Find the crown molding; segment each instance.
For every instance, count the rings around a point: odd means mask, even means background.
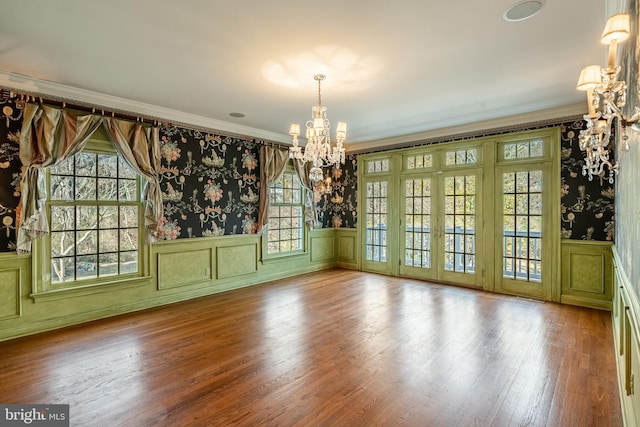
[[[419,144],[427,141],[432,142],[439,140],[447,140],[470,137],[497,133],[501,133],[514,127],[528,128],[554,124],[565,121],[561,119],[581,117],[586,113],[584,102],[574,104],[504,117],[479,121],[470,123],[446,127],[421,132],[358,143],[350,143],[347,149],[349,154],[358,154],[366,152],[398,148]]]
[[[103,109],[133,116],[143,116],[180,125],[192,126],[209,130],[213,133],[217,131],[224,134],[240,135],[253,139],[258,139],[288,144],[290,143],[288,136],[281,134],[192,114],[154,105],[82,89],[0,70],[0,86],[18,92],[38,96],[55,98],[71,103],[76,102],[93,106],[97,109]]]

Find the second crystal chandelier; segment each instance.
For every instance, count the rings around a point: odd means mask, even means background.
[[[331,126],[326,114],[327,108],[321,105],[321,81],[327,77],[322,74],[317,74],[313,76],[318,83],[318,105],[312,108],[312,119],[306,122],[306,133],[307,143],[304,149],[298,145],[298,138],[300,134],[300,124],[291,124],[289,134],[293,136],[292,143],[292,147],[289,148],[289,158],[300,160],[305,163],[309,162],[313,165],[310,171],[309,178],[314,183],[322,180],[323,176],[322,167],[328,167],[339,164],[344,164],[345,160],[345,151],[343,144],[346,138],[347,124],[339,121],[336,130],[336,142],[334,146],[331,144],[330,133]]]

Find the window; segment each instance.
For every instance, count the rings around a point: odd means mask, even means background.
[[[476,164],[478,157],[477,148],[471,148],[469,149],[462,149],[454,151],[450,151],[446,152],[445,157],[445,162],[446,166]]]
[[[389,172],[389,160],[387,159],[382,159],[380,160],[375,160],[367,161],[367,172],[370,173],[374,173]]]
[[[543,141],[538,139],[535,140],[507,143],[502,146],[502,153],[504,160],[525,159],[535,157],[541,157],[544,155],[543,148]]]
[[[420,154],[416,155],[405,156],[405,167],[409,170],[418,169],[433,168],[433,154]]]
[[[286,169],[280,177],[269,186],[269,219],[267,231],[267,254],[271,255],[303,250],[303,206],[302,187],[296,173],[291,169]]]
[[[365,213],[366,227],[365,233],[366,249],[365,259],[368,261],[383,262],[387,262],[387,216],[388,212],[387,205],[387,181],[366,182],[366,197],[365,201],[366,209]]]
[[[50,226],[49,247],[51,285],[70,284],[74,282],[83,283],[87,280],[137,274],[139,270],[140,222],[140,203],[139,178],[133,169],[117,155],[111,145],[105,150],[89,143],[85,150],[48,169],[49,189],[48,209]]]

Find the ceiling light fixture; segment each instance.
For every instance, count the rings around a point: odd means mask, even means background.
[[[330,138],[330,132],[331,126],[326,114],[327,108],[321,105],[321,81],[327,77],[322,74],[317,74],[313,76],[318,83],[318,105],[312,108],[312,120],[306,121],[306,133],[307,143],[303,150],[298,144],[298,138],[300,134],[300,124],[291,124],[289,134],[293,137],[292,142],[293,146],[289,148],[289,158],[300,160],[305,163],[310,162],[313,164],[309,176],[310,180],[315,183],[323,179],[322,167],[327,167],[339,164],[344,164],[345,160],[345,151],[343,144],[346,138],[347,124],[339,121],[336,130],[336,144],[332,146]]]
[[[585,151],[585,162],[582,173],[591,180],[596,176],[604,176],[606,167],[609,171],[609,182],[614,183],[614,175],[618,173],[618,165],[610,157],[609,146],[612,128],[615,118],[618,132],[622,141],[621,151],[629,151],[626,128],[631,125],[635,125],[640,118],[640,108],[634,106],[631,118],[625,117],[622,110],[626,103],[626,94],[627,86],[624,80],[617,80],[622,66],[616,66],[617,45],[628,38],[630,34],[629,14],[617,14],[609,17],[601,38],[601,43],[609,45],[608,66],[603,68],[597,65],[586,66],[581,71],[576,88],[587,92],[588,113],[583,117],[587,124],[587,128],[581,131],[579,137],[580,150]]]

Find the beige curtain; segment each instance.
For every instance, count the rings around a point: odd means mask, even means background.
[[[49,229],[44,207],[46,200],[46,185],[43,168],[54,165],[82,150],[91,134],[98,128],[101,120],[99,116],[89,115],[75,117],[63,109],[43,105],[26,104],[19,145],[20,149],[20,158],[23,165],[23,171],[21,181],[21,197],[18,209],[19,213],[17,240],[17,249],[19,253],[30,253],[32,241],[44,234],[48,233]]]
[[[294,168],[303,186],[306,190],[304,213],[305,222],[312,229],[316,227],[317,223],[317,217],[316,202],[314,192],[314,186],[309,177],[309,172],[313,164],[309,162],[304,163],[299,160],[294,160]]]
[[[260,177],[259,198],[258,225],[258,233],[262,230],[263,226],[267,224],[268,220],[269,196],[269,185],[281,175],[288,161],[288,151],[283,149],[269,146],[262,146],[260,150]]]
[[[111,139],[118,151],[131,167],[146,180],[143,197],[146,202],[145,219],[145,226],[147,230],[147,240],[151,242],[157,240],[157,228],[163,214],[162,197],[159,182],[160,156],[159,139],[159,130],[158,126],[144,127],[142,123],[110,118],[104,118],[105,127]]]

